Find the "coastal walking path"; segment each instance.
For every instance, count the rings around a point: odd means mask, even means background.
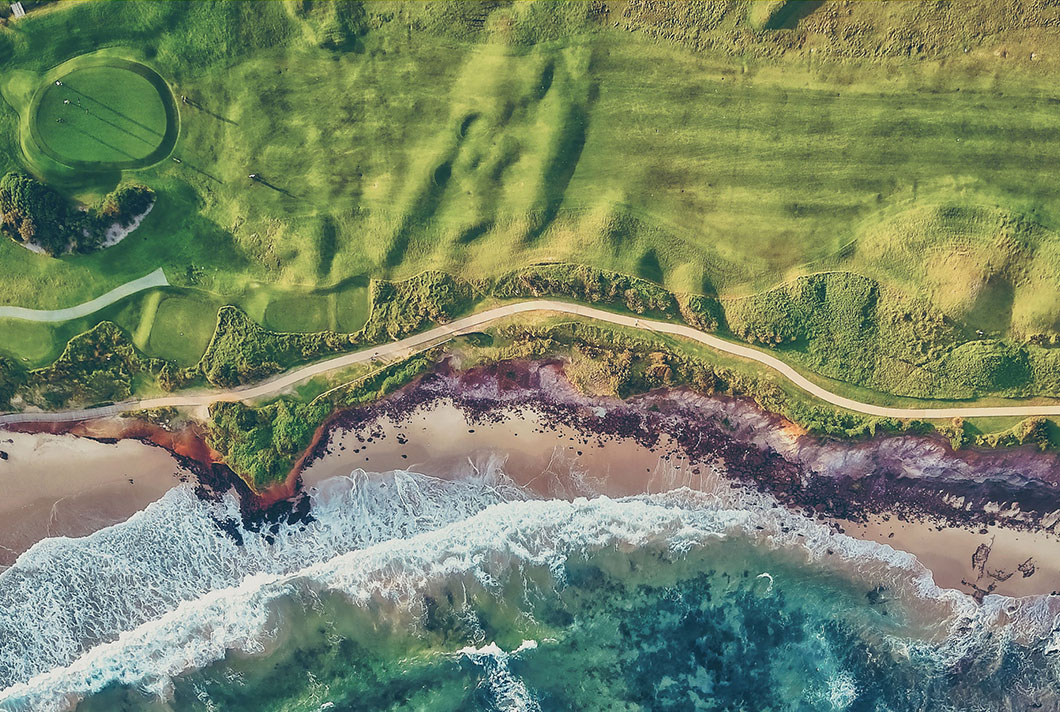
[[[170,286],[162,269],[160,268],[142,277],[128,282],[94,299],[72,307],[54,310],[40,310],[14,306],[0,306],[0,318],[10,318],[41,322],[59,322],[87,316],[120,300],[137,292],[152,288]]]
[[[165,396],[124,402],[92,408],[54,412],[37,412],[0,415],[0,425],[30,422],[66,422],[113,416],[123,412],[166,407],[200,407],[223,401],[249,400],[278,394],[298,383],[317,375],[378,359],[411,353],[445,342],[495,321],[530,312],[549,312],[575,315],[617,325],[685,338],[725,353],[755,361],[776,371],[816,398],[835,406],[868,415],[904,419],[951,419],[956,417],[1033,416],[1060,416],[1060,405],[1021,405],[974,407],[904,408],[880,406],[861,402],[836,394],[809,380],[789,365],[772,355],[748,346],[733,343],[685,325],[615,313],[577,304],[550,300],[533,300],[503,305],[486,310],[398,341],[343,355],[295,369],[255,385],[193,394]]]

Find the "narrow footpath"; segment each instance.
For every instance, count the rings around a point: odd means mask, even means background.
[[[165,407],[200,407],[223,401],[249,400],[276,395],[307,379],[336,370],[382,358],[398,357],[446,342],[461,334],[468,333],[496,321],[529,312],[548,312],[574,315],[612,324],[688,339],[725,353],[757,362],[777,372],[816,398],[837,407],[868,415],[904,419],[941,419],[1006,416],[1060,416],[1060,404],[969,407],[913,408],[887,407],[860,402],[834,393],[814,383],[777,357],[749,346],[733,343],[685,325],[624,315],[576,304],[550,300],[532,300],[492,308],[398,341],[339,356],[295,369],[255,385],[225,390],[133,400],[99,407],[64,411],[8,414],[0,416],[0,425],[30,422],[66,422],[113,416],[124,412]]]

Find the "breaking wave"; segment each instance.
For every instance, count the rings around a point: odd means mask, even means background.
[[[354,606],[415,612],[442,587],[458,580],[498,592],[515,571],[546,570],[558,586],[566,585],[569,562],[604,552],[660,552],[679,558],[734,540],[784,557],[820,575],[887,591],[903,615],[899,645],[910,660],[929,657],[937,670],[1013,641],[1033,645],[1052,662],[1045,679],[1060,680],[1056,649],[1060,649],[1060,602],[1044,597],[1021,599],[989,596],[982,606],[960,592],[937,588],[929,572],[911,554],[841,535],[758,497],[736,500],[688,490],[618,499],[533,500],[509,481],[496,461],[452,482],[404,471],[329,479],[312,493],[312,523],[278,526],[263,534],[241,530],[242,544],[220,531],[217,522],[238,522],[237,503],[229,498],[217,503],[200,502],[187,487],[178,488],[128,521],[79,540],[56,539],[40,542],[0,577],[0,705],[2,710],[48,712],[69,709],[78,701],[119,684],[164,697],[172,692],[174,677],[222,661],[232,650],[252,656],[266,654],[278,634],[277,610],[285,600],[338,593]],[[539,652],[529,640],[509,653],[491,642],[462,649],[455,656],[484,672],[483,685],[495,709],[540,710],[534,694],[512,669],[519,656]],[[821,694],[834,709],[845,709],[858,694],[857,680],[838,668]],[[755,571],[749,576],[757,596],[771,596],[779,573]]]

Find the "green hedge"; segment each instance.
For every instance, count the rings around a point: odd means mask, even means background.
[[[218,313],[217,327],[197,368],[210,383],[219,387],[231,387],[253,382],[282,371],[298,363],[349,350],[356,342],[354,337],[330,331],[310,333],[290,333],[270,331],[260,326],[235,306],[223,306]]]
[[[652,314],[674,319],[679,313],[677,301],[673,293],[658,284],[640,278],[582,265],[564,264],[532,266],[509,273],[498,279],[493,289],[493,295],[500,298],[565,297],[588,303],[622,307],[638,314]]]

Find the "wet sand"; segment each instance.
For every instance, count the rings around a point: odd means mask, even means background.
[[[498,422],[468,422],[461,410],[445,400],[436,399],[397,419],[386,415],[357,432],[335,430],[328,435],[326,454],[301,471],[307,489],[324,479],[362,468],[368,471],[407,469],[442,477],[461,477],[499,458],[507,475],[539,496],[565,498],[600,495],[616,497],[665,491],[684,486],[705,491],[719,491],[731,487],[710,463],[690,463],[665,435],[650,449],[628,437],[588,435],[527,408],[509,408]],[[157,499],[189,475],[167,451],[132,439],[109,444],[70,435],[32,434],[0,431],[0,448],[9,458],[0,462],[0,480],[4,494],[0,502],[0,568],[12,564],[17,555],[44,537],[81,536],[124,520]],[[1060,537],[1050,532],[1030,532],[998,527],[944,525],[920,518],[873,515],[866,524],[831,519],[836,528],[858,538],[873,540],[915,554],[934,574],[937,584],[975,594],[989,592],[1016,596],[1060,592]]]
[[[120,522],[155,501],[187,475],[172,456],[163,449],[132,440],[109,444],[68,435],[34,434],[0,431],[0,452],[6,453],[8,459],[0,461],[0,567],[10,566],[18,555],[43,538],[60,536],[79,537]]]
[[[506,475],[541,496],[566,498],[603,494],[614,497],[665,491],[682,485],[710,492],[727,486],[710,465],[693,464],[673,453],[665,438],[652,450],[629,439],[588,437],[563,424],[550,424],[533,410],[515,409],[502,422],[468,423],[461,410],[444,401],[420,408],[398,422],[386,415],[362,432],[332,431],[325,456],[306,467],[302,474],[306,488],[332,476],[346,475],[358,467],[370,471],[406,469],[443,477],[456,477],[486,466],[491,458],[502,458]],[[829,520],[848,535],[879,542],[912,553],[933,572],[936,584],[975,595],[977,589],[1016,597],[1060,591],[1060,538],[1053,533],[1017,531],[998,527],[958,527],[925,521],[876,516],[863,525],[841,520]],[[984,561],[980,546],[991,547]],[[982,567],[972,561],[978,550]]]

